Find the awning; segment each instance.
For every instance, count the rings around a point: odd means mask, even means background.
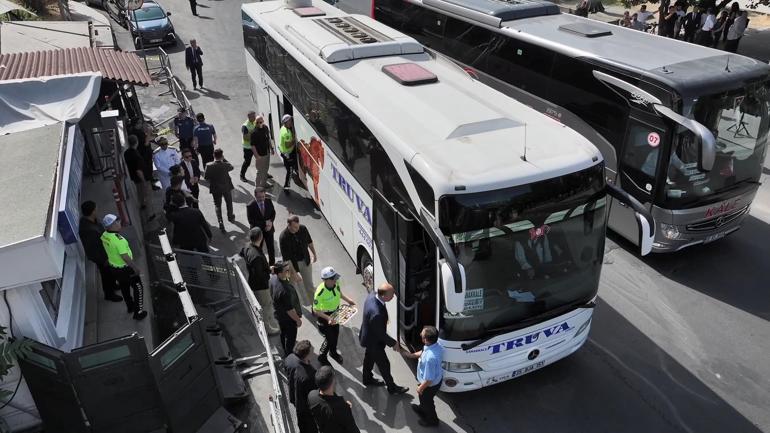
[[[136,54],[108,49],[80,47],[63,49],[21,53],[5,54],[0,55],[0,81],[68,75],[86,72],[100,72],[103,79],[122,83],[148,86],[152,80],[146,70],[142,61]]]

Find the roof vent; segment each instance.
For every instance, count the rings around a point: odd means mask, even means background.
[[[315,7],[302,7],[293,9],[294,13],[303,18],[310,17],[324,16],[326,13],[319,9]]]
[[[365,44],[377,42],[383,42],[392,40],[392,39],[369,27],[352,17],[347,16],[343,17],[318,19],[316,22],[349,44]]]
[[[383,72],[401,84],[408,86],[413,86],[437,82],[438,80],[436,75],[424,68],[416,64],[410,63],[401,63],[397,64],[387,65],[382,67]]]
[[[612,32],[607,28],[593,24],[594,23],[575,22],[577,23],[566,24],[559,26],[559,30],[564,31],[588,38],[594,38],[608,36],[612,35]]]
[[[449,12],[477,21],[486,23],[495,26],[499,26],[501,22],[550,15],[556,15],[561,13],[559,6],[551,2],[542,0],[423,0],[423,4]]]
[[[373,21],[369,26],[360,20],[351,16],[318,18],[311,21],[328,32],[327,35],[316,34],[311,43],[319,48],[321,56],[328,63],[333,63],[365,58],[423,53],[425,48],[412,38],[404,36],[393,31],[390,36],[385,34],[392,29],[383,27],[378,29],[372,28],[379,24]],[[308,34],[312,33],[309,28],[302,32]]]

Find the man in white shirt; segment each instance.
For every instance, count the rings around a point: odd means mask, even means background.
[[[716,25],[716,17],[713,8],[709,8],[706,13],[701,19],[702,20],[702,24],[696,40],[699,45],[710,47],[713,42],[713,38],[712,31]]]
[[[637,17],[637,20],[642,23],[646,23],[648,19],[656,13],[647,11],[647,7],[646,4],[642,4],[640,9],[641,10],[636,13]]]
[[[170,186],[170,181],[171,175],[170,170],[172,166],[180,164],[181,161],[178,150],[168,147],[168,142],[165,137],[161,137],[157,141],[160,147],[153,156],[153,161],[157,171],[158,171],[158,177],[164,191]]]
[[[737,52],[738,43],[744,34],[748,24],[748,12],[744,10],[734,21],[728,30],[727,39],[725,46],[725,50],[733,53]]]

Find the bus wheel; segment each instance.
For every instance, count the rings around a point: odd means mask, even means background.
[[[363,283],[368,293],[372,292],[374,288],[374,268],[373,263],[371,259],[367,253],[364,253],[361,258],[360,267]]]

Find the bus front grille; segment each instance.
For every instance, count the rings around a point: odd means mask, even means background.
[[[718,229],[735,221],[747,212],[749,207],[748,206],[732,211],[707,220],[695,223],[689,224],[686,227],[687,231],[694,232],[710,231]]]

